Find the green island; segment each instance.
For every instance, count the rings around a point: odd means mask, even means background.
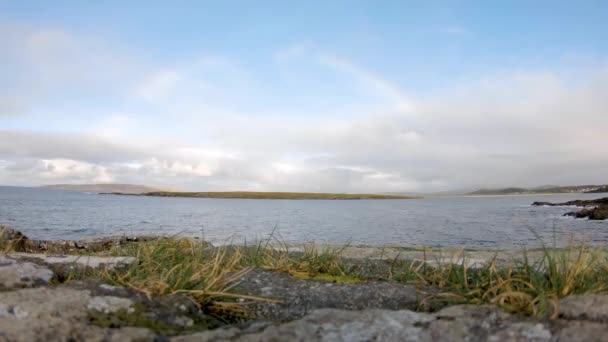
[[[159,191],[142,193],[143,197],[144,196],[175,197],[213,198],[255,199],[296,199],[301,200],[306,199],[315,200],[359,200],[372,199],[376,200],[387,199],[412,199],[417,197],[410,196],[379,194],[363,194],[317,193],[283,192],[251,192],[245,191],[223,192],[181,192]]]

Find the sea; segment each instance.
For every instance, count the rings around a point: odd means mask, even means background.
[[[0,224],[16,228],[32,239],[55,240],[97,238],[107,236],[133,236],[150,235],[196,237],[203,238],[216,244],[239,243],[253,243],[269,239],[285,243],[321,243],[382,246],[439,247],[458,247],[476,249],[515,248],[535,248],[545,246],[563,247],[572,243],[584,243],[590,245],[605,245],[608,241],[608,221],[594,221],[564,217],[563,214],[577,208],[559,207],[535,207],[531,205],[534,201],[562,202],[577,199],[605,198],[608,194],[566,194],[552,195],[431,197],[402,200],[278,200],[175,198],[109,195],[22,187],[0,187]]]

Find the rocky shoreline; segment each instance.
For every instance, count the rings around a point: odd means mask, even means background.
[[[590,220],[604,220],[608,219],[608,197],[604,198],[589,200],[577,200],[560,203],[542,202],[535,202],[531,205],[536,206],[570,206],[583,207],[583,209],[576,211],[571,211],[564,214],[564,216],[569,216],[577,218],[587,218]]]
[[[344,265],[359,268],[360,280],[355,282],[329,281],[299,278],[290,273],[257,268],[241,273],[230,288],[244,297],[235,301],[245,307],[252,316],[241,321],[224,321],[207,313],[189,297],[179,293],[163,296],[152,295],[96,279],[81,278],[70,280],[70,274],[98,269],[118,269],[139,263],[136,258],[112,256],[105,252],[112,246],[143,243],[146,238],[114,238],[93,241],[43,242],[28,239],[20,233],[7,227],[0,227],[0,235],[5,243],[24,242],[15,248],[0,255],[0,341],[281,341],[285,340],[306,341],[465,341],[568,341],[572,340],[601,341],[608,335],[608,296],[600,295],[572,296],[557,301],[553,315],[535,318],[507,312],[495,305],[455,304],[441,299],[444,292],[430,284],[404,283],[381,277],[399,257],[384,251],[361,253],[363,247],[353,247]],[[429,253],[423,250],[402,249],[406,258]],[[479,253],[477,262],[481,265],[489,261]],[[464,257],[445,262],[459,263]],[[263,300],[249,300],[245,298],[263,298]],[[434,293],[433,300],[425,300]],[[67,249],[60,253],[60,246]]]

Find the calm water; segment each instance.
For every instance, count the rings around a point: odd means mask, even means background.
[[[200,199],[117,196],[39,189],[0,187],[0,223],[19,229],[32,238],[43,239],[77,239],[108,235],[135,235],[140,234],[171,235],[176,234],[202,236],[216,242],[225,242],[231,238],[240,241],[264,238],[276,227],[281,238],[288,242],[319,242],[342,243],[351,240],[353,244],[379,245],[492,247],[539,246],[539,242],[529,230],[534,229],[547,243],[567,244],[572,237],[593,244],[602,244],[608,242],[608,221],[595,222],[561,217],[569,208],[529,206],[534,201],[564,201],[580,198],[588,199],[608,196],[604,194],[534,196],[430,198],[415,200],[363,200],[357,201]]]

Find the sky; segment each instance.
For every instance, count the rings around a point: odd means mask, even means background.
[[[608,1],[557,2],[553,1],[290,1],[0,1],[0,184],[29,186],[62,183],[131,183],[194,191],[425,192],[494,187],[608,183]]]

